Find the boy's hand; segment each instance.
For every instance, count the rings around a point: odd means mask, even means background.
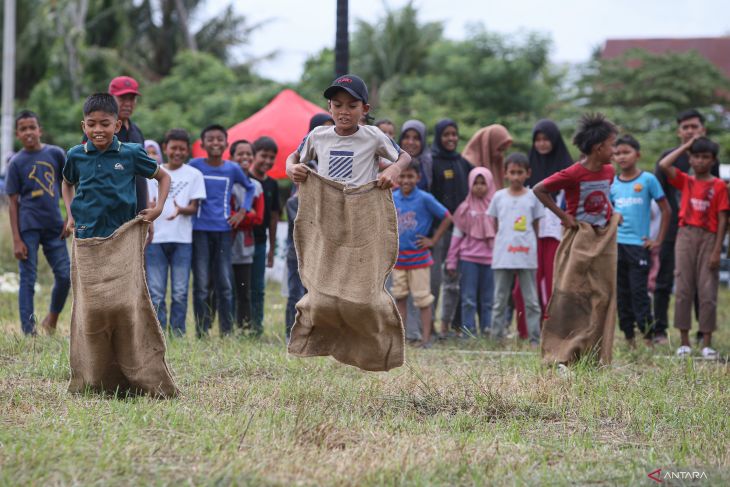
[[[709,264],[709,269],[714,271],[715,270],[719,269],[721,259],[720,252],[713,252],[710,259]]]
[[[274,255],[274,250],[273,248],[269,250],[267,257],[267,262],[266,267],[271,268],[273,267],[274,263],[274,259],[275,253]]]
[[[167,217],[166,220],[172,220],[179,216],[180,212],[180,208],[177,204],[175,200],[173,199],[174,210],[173,211],[170,216]]]
[[[663,243],[657,240],[651,240],[645,237],[643,238],[644,244],[643,242],[643,247],[649,250],[653,250],[653,249],[661,247],[662,244]]]
[[[233,215],[227,220],[229,225],[233,228],[236,228],[244,219],[246,215],[245,210],[240,210],[242,211],[239,211]]]
[[[571,215],[565,212],[565,216],[562,220],[562,224],[567,228],[578,228],[578,224],[574,217]]]
[[[287,169],[287,175],[292,181],[296,183],[300,183],[304,182],[307,178],[309,171],[305,164],[300,163],[296,164]]]
[[[13,247],[14,255],[17,260],[26,260],[28,256],[28,251],[27,247],[24,242],[20,239],[13,241]]]
[[[428,249],[432,248],[435,244],[435,242],[430,238],[423,236],[418,236],[416,243],[417,243],[418,248],[423,249]]]
[[[458,274],[456,269],[447,269],[447,273],[450,278],[456,278]]]
[[[66,223],[65,227],[65,231],[66,235],[72,235],[74,232],[75,226],[75,222],[72,216],[69,216]]]
[[[392,164],[386,169],[381,173],[377,180],[377,186],[382,189],[390,189],[396,182],[400,173],[400,168],[396,164]]]
[[[139,214],[142,218],[144,220],[151,223],[155,220],[160,216],[162,212],[162,208],[153,207],[155,208],[147,208],[142,210]]]
[[[66,238],[73,233],[69,230],[68,225],[68,221],[67,219],[64,223],[63,228],[59,237],[62,240],[66,239]]]

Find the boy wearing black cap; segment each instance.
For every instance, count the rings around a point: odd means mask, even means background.
[[[303,163],[316,159],[319,167],[318,173],[327,178],[353,186],[358,186],[377,179],[379,188],[390,189],[396,181],[402,169],[410,163],[411,157],[376,127],[358,125],[360,118],[369,112],[368,91],[364,82],[357,76],[348,74],[337,78],[323,94],[329,101],[329,109],[336,126],[325,126],[316,128],[307,135],[297,150],[287,158],[287,174],[296,184],[306,180],[308,171]],[[378,176],[380,157],[394,162]]]

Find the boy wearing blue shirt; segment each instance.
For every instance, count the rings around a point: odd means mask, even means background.
[[[142,145],[133,143],[121,143],[114,134],[121,128],[121,122],[118,118],[118,106],[113,96],[107,93],[97,93],[88,97],[83,106],[84,119],[81,126],[87,137],[87,141],[70,149],[63,170],[62,192],[68,215],[66,231],[74,231],[76,238],[108,237],[126,222],[135,218],[137,202],[135,176],[140,175],[150,179],[156,179],[159,184],[159,198],[155,207],[143,209],[138,215],[152,223],[161,213],[170,187],[170,177],[164,169],[160,170],[155,160],[148,156]]]
[[[65,239],[68,234],[65,230],[65,224],[59,210],[60,183],[65,154],[60,147],[41,143],[42,131],[38,116],[30,111],[22,111],[15,120],[17,137],[24,147],[11,158],[7,174],[6,190],[9,197],[9,212],[15,258],[19,261],[20,288],[18,295],[21,328],[24,334],[35,334],[36,321],[33,302],[38,260],[38,249],[40,245],[54,274],[54,285],[51,295],[50,310],[40,326],[50,335],[55,332],[58,318],[67,298],[70,286],[70,264]]]
[[[400,188],[394,192],[393,197],[398,216],[399,246],[398,258],[392,274],[392,292],[404,323],[407,321],[407,298],[411,294],[415,306],[420,309],[420,320],[422,324],[422,348],[429,348],[432,328],[432,305],[435,297],[431,294],[430,277],[430,268],[433,264],[430,250],[440,239],[452,223],[451,216],[447,209],[431,194],[416,187],[420,178],[419,164],[411,163],[400,173],[399,181]],[[434,220],[442,220],[430,239],[427,236]]]
[[[621,213],[623,221],[618,230],[617,302],[619,317],[619,325],[631,347],[635,347],[634,324],[637,324],[648,344],[652,344],[654,325],[647,288],[651,259],[650,253],[653,248],[660,247],[668,229],[671,210],[658,180],[652,173],[641,171],[636,165],[640,157],[640,146],[637,140],[630,135],[624,135],[616,140],[614,147],[614,159],[620,170],[611,187],[611,200],[616,212]],[[650,240],[651,200],[657,201],[662,213],[662,223],[656,240]]]
[[[236,226],[250,209],[255,191],[255,187],[237,163],[222,159],[223,153],[227,147],[227,131],[221,125],[210,125],[201,131],[201,146],[207,153],[208,157],[192,159],[189,165],[203,173],[205,185],[206,199],[201,201],[193,221],[193,304],[196,326],[196,335],[200,338],[207,334],[212,322],[212,310],[208,303],[211,282],[215,289],[221,334],[226,335],[232,331],[233,309],[232,270],[232,227]],[[242,206],[245,210],[231,216],[231,201],[233,184],[240,184],[247,190]]]

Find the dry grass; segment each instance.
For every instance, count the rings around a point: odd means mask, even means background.
[[[538,356],[517,342],[500,346],[489,341],[452,342],[427,350],[408,350],[407,365],[388,373],[365,373],[327,359],[299,359],[286,356],[283,341],[283,300],[274,285],[267,292],[266,334],[261,341],[234,338],[197,341],[192,335],[169,342],[168,359],[183,395],[172,401],[67,394],[69,306],[62,316],[60,337],[20,337],[15,295],[0,294],[0,485],[135,485],[139,484],[286,485],[497,485],[652,484],[646,474],[658,468],[704,470],[713,486],[730,483],[730,376],[727,364],[670,359],[671,347],[631,352],[617,339],[615,364],[607,369],[578,364],[567,378],[541,366]],[[44,268],[37,310],[48,306],[48,270]],[[724,327],[717,335],[716,344],[723,353],[730,351],[730,332]],[[721,309],[721,326],[728,322],[728,306]],[[495,350],[526,352],[517,354],[482,353]],[[730,303],[730,293],[721,293],[721,303]],[[1,267],[12,268],[6,257]]]

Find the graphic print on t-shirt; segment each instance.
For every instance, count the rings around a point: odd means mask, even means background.
[[[230,217],[230,197],[229,188],[231,180],[227,177],[221,176],[203,175],[206,182],[206,192],[208,197],[198,208],[197,216],[200,218],[206,213],[212,216],[216,215],[217,206],[222,207],[224,219]]]
[[[609,209],[609,204],[610,180],[600,180],[598,181],[582,181],[580,184],[580,194],[579,203],[576,216],[577,220],[586,222],[595,226],[603,226],[607,224],[607,216]]]
[[[54,166],[48,162],[40,161],[35,161],[33,168],[27,177],[34,181],[39,185],[41,189],[35,190],[31,193],[32,197],[35,198],[43,195],[44,192],[53,197],[55,196],[55,192],[56,176]]]
[[[523,215],[521,216],[517,217],[514,223],[513,228],[515,231],[522,232],[526,232],[527,230],[527,217]]]
[[[340,180],[344,181],[352,178],[354,156],[354,152],[350,151],[334,151],[330,151],[330,156],[328,170],[328,177],[335,180]]]

